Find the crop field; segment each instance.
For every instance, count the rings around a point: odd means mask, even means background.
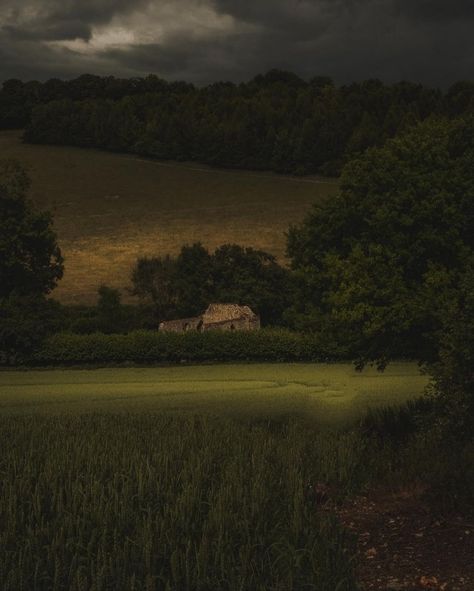
[[[280,176],[270,173],[257,173],[207,168],[203,166],[151,161],[132,156],[73,148],[22,144],[20,131],[1,131],[0,136],[0,157],[14,157],[26,165],[32,179],[31,197],[38,205],[53,211],[60,245],[65,256],[65,274],[54,296],[65,303],[95,303],[97,287],[103,283],[123,290],[129,286],[130,270],[138,256],[176,254],[182,245],[200,241],[210,249],[229,242],[260,248],[275,255],[284,263],[285,233],[290,224],[300,221],[313,203],[335,194],[338,185],[332,180]]]
[[[304,500],[305,479],[315,476],[352,486],[358,467],[363,464],[362,444],[352,436],[332,441],[292,424],[274,432],[266,427],[201,416],[131,415],[89,415],[0,417],[2,492],[0,499],[0,578],[3,591],[133,591],[151,590],[196,591],[304,591],[356,591],[351,560],[354,551],[352,541],[330,515],[320,515]]]
[[[233,365],[161,368],[0,372],[0,473],[3,479],[0,500],[0,576],[3,591],[143,591],[305,591],[357,591],[354,569],[355,541],[330,512],[317,509],[315,498],[308,494],[308,482],[323,482],[332,487],[335,500],[363,487],[379,458],[358,432],[321,429],[321,417],[354,417],[371,404],[394,404],[420,394],[426,381],[412,364],[398,363],[381,375],[371,368],[358,375],[349,365]]]
[[[201,411],[232,416],[241,415],[255,416],[296,415],[317,421],[349,419],[363,414],[368,407],[401,403],[422,393],[427,381],[414,363],[393,363],[382,373],[371,367],[359,373],[349,364],[229,364],[150,368],[112,368],[92,370],[8,371],[0,372],[0,413],[61,413],[120,412]]]

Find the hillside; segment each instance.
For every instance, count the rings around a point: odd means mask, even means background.
[[[19,131],[2,131],[0,135],[0,157],[14,157],[26,165],[33,182],[31,196],[36,203],[53,211],[56,229],[65,259],[65,275],[54,295],[64,303],[91,303],[95,301],[97,287],[102,283],[123,289],[128,286],[131,267],[138,256],[173,254],[184,244],[200,241],[210,249],[228,241],[267,250],[284,262],[285,234],[289,224],[298,222],[313,203],[337,192],[337,182],[313,177],[297,178],[264,173],[212,169],[204,166],[152,161],[130,156],[83,149],[22,144]]]

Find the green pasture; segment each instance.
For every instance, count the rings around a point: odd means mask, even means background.
[[[334,180],[317,178],[299,178],[266,173],[217,169],[194,164],[153,161],[132,156],[69,147],[29,145],[21,143],[21,131],[1,131],[0,136],[0,158],[14,157],[26,166],[32,180],[31,197],[40,207],[50,209],[53,213],[60,246],[65,256],[66,273],[53,295],[64,303],[95,303],[97,289],[102,283],[123,289],[129,286],[130,269],[138,256],[177,254],[182,245],[200,241],[210,249],[231,242],[266,250],[284,261],[285,234],[290,224],[299,222],[314,203],[337,192],[337,184]]]
[[[0,413],[43,413],[134,412],[189,411],[234,415],[268,416],[283,415],[296,415],[310,419],[329,420],[361,415],[370,406],[399,404],[422,393],[427,380],[413,363],[393,363],[382,373],[371,367],[357,373],[350,364],[237,364],[143,368],[115,368],[88,370],[0,371]]]

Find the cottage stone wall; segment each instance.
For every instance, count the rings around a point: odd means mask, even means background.
[[[169,332],[175,332],[179,333],[186,332],[192,330],[200,330],[202,325],[202,317],[192,317],[194,318],[178,319],[179,320],[164,321],[160,323],[159,328],[160,331]]]
[[[211,330],[228,331],[243,331],[258,330],[260,327],[260,318],[247,306],[241,306],[234,304],[211,304],[201,316],[161,322],[159,326],[159,331],[183,333],[191,330],[198,331],[207,331]]]

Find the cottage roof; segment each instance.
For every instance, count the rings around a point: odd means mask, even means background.
[[[235,304],[226,304],[214,303],[209,305],[203,315],[203,319],[205,323],[221,322],[231,320],[236,320],[242,318],[248,318],[252,319],[256,318],[256,314],[247,306],[243,306]]]

